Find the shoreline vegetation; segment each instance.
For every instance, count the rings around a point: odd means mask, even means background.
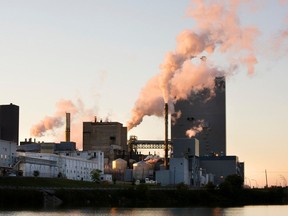
[[[192,189],[183,184],[180,184],[174,187],[164,187],[153,185],[142,184],[138,185],[128,184],[97,184],[94,182],[87,182],[62,179],[58,179],[30,177],[0,177],[0,209],[52,208],[87,207],[198,207],[202,206],[209,207],[220,207],[252,205],[275,205],[288,204],[288,188],[279,187],[246,189],[238,188],[228,185],[218,188],[212,186],[199,189]]]

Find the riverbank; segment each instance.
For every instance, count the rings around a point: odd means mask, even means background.
[[[207,206],[215,207],[216,206],[233,206],[256,205],[264,205],[287,204],[288,198],[288,188],[247,189],[243,189],[238,191],[226,191],[215,189],[211,189],[191,190],[184,187],[171,188],[150,186],[144,184],[140,185],[101,185],[89,182],[74,181],[58,179],[22,178],[5,178],[7,179],[0,178],[0,208],[37,208],[66,207],[87,207],[91,206],[106,207],[184,207]],[[15,181],[19,183],[16,186]]]

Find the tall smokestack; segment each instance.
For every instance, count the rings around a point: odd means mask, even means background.
[[[70,142],[70,113],[66,113],[66,142]]]
[[[165,155],[164,160],[164,165],[167,170],[168,168],[168,103],[165,103],[164,107],[164,111],[165,125],[165,131],[164,146]]]

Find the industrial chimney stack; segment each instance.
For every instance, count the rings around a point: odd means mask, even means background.
[[[168,103],[165,103],[164,110],[165,126],[165,131],[164,146],[165,155],[164,159],[164,163],[165,169],[169,169],[168,166]]]
[[[66,142],[70,142],[70,113],[66,113]]]

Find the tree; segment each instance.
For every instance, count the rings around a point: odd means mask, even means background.
[[[93,182],[100,183],[100,174],[103,172],[101,170],[97,169],[95,171],[95,169],[91,171],[90,175]]]
[[[206,189],[210,191],[215,190],[215,186],[216,187],[213,183],[209,181],[205,186]]]
[[[183,191],[181,192],[185,191],[188,191],[189,190],[189,186],[182,182],[182,183],[177,184],[176,187],[177,191]]]
[[[34,169],[33,174],[34,177],[38,177],[40,174],[41,173],[37,170],[35,170]]]
[[[242,177],[236,174],[232,175],[230,175],[226,177],[225,182],[228,182],[233,188],[238,189],[242,189],[243,187],[243,185],[244,181]]]
[[[229,194],[231,195],[240,192],[243,188],[243,184],[244,182],[242,177],[238,175],[234,174],[226,177],[224,182],[219,185],[219,189],[225,194]]]

